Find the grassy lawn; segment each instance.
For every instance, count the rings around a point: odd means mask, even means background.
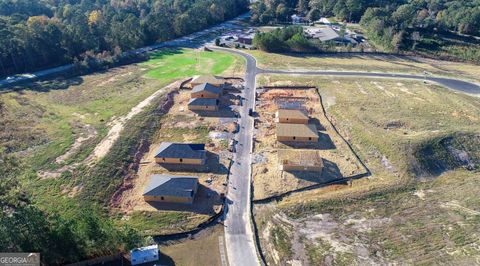
[[[353,186],[333,186],[292,195],[275,204],[257,207],[256,218],[261,227],[262,243],[265,253],[272,254],[270,260],[275,261],[275,253],[286,254],[281,248],[275,250],[270,243],[276,240],[264,232],[274,230],[279,226],[288,229],[285,233],[291,236],[289,242],[297,250],[282,260],[301,260],[316,265],[331,263],[341,265],[364,264],[474,264],[480,257],[478,236],[480,213],[479,188],[475,184],[479,182],[480,146],[479,126],[480,116],[480,105],[476,97],[451,92],[438,86],[415,81],[317,77],[290,77],[272,75],[259,77],[258,83],[272,85],[314,85],[319,87],[328,112],[343,135],[347,137],[372,172],[372,176],[353,182]],[[459,154],[472,163],[472,167],[459,163],[458,158]],[[293,227],[283,227],[287,222]],[[264,208],[270,208],[270,212],[265,212]]]
[[[282,54],[268,53],[258,50],[246,51],[257,58],[257,63],[260,68],[270,69],[293,70],[329,70],[352,71],[384,72],[403,73],[407,73],[423,75],[425,71],[434,75],[439,75],[465,79],[479,82],[480,66],[472,64],[451,62],[419,58],[384,55],[339,54],[335,55],[294,54]]]
[[[202,74],[221,74],[231,66],[238,67],[235,61],[240,59],[226,53],[210,52],[191,50],[166,50],[164,51],[154,52],[148,62],[141,64],[141,66],[145,66],[153,68],[147,72],[146,77],[160,79],[177,79]],[[238,71],[237,75],[243,72]]]
[[[44,81],[20,87],[10,91],[3,91],[0,96],[0,151],[16,155],[24,170],[18,177],[27,193],[32,194],[34,203],[44,210],[68,215],[69,209],[75,208],[79,202],[88,206],[95,204],[102,206],[108,204],[111,196],[120,186],[124,177],[132,172],[130,168],[134,155],[140,144],[140,139],[151,140],[159,127],[159,99],[152,105],[126,123],[125,129],[108,154],[94,167],[83,166],[82,161],[89,155],[95,146],[107,133],[110,127],[110,122],[126,114],[141,101],[166,85],[192,75],[210,73],[230,76],[234,74],[240,76],[244,61],[238,57],[219,52],[199,52],[188,49],[166,50],[153,54],[151,60],[143,63],[130,65],[84,76]],[[36,172],[40,170],[57,169],[65,164],[74,167],[55,178],[39,178]],[[184,220],[183,214],[168,214],[153,220],[157,222],[163,222],[169,226],[177,224],[183,228],[180,221]],[[76,150],[63,163],[56,163],[56,158],[66,153],[79,138],[89,136],[90,133],[93,137],[81,143],[80,148]],[[147,226],[138,223],[143,215],[139,212],[133,216],[131,222],[139,228]],[[206,139],[205,128],[199,127],[197,134]]]

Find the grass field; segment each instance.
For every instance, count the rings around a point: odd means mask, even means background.
[[[142,66],[146,66],[152,69],[147,72],[146,77],[160,79],[168,79],[172,80],[202,74],[222,74],[227,68],[232,67],[227,74],[230,75],[243,75],[243,65],[235,63],[239,59],[229,54],[225,53],[198,51],[189,50],[187,53],[183,50],[177,51],[172,50],[166,51],[154,52],[151,56],[149,61],[139,65]]]
[[[268,261],[274,265],[282,265],[281,261],[299,261],[313,265],[330,264],[341,265],[364,264],[436,264],[440,263],[469,265],[477,263],[480,257],[478,231],[480,213],[478,195],[480,191],[476,185],[479,177],[480,152],[479,145],[480,104],[476,97],[454,93],[438,86],[420,82],[408,81],[298,76],[292,77],[271,75],[258,78],[259,84],[278,85],[308,84],[318,86],[327,106],[327,110],[342,133],[351,143],[372,172],[371,177],[354,181],[352,186],[333,186],[292,195],[275,204],[257,206],[255,211]],[[270,232],[278,232],[278,227],[289,237],[289,242],[277,249],[269,243],[275,241]]]
[[[465,79],[479,82],[480,68],[478,65],[427,59],[422,58],[384,55],[352,54],[321,55],[305,54],[282,54],[268,53],[258,50],[246,51],[257,58],[257,63],[260,68],[270,69],[291,70],[329,70],[352,71],[384,72],[401,73],[406,73],[424,75],[424,70],[431,74]]]
[[[47,212],[55,212],[61,215],[68,215],[69,209],[77,208],[78,204],[99,204],[103,207],[122,183],[122,179],[128,174],[141,137],[148,141],[155,133],[150,126],[158,127],[158,103],[163,95],[138,115],[127,121],[119,139],[106,156],[93,167],[86,166],[83,161],[109,130],[112,121],[125,115],[142,100],[174,81],[196,74],[210,73],[230,76],[242,74],[243,60],[238,57],[218,52],[199,52],[187,49],[180,50],[163,50],[152,55],[152,59],[146,62],[117,68],[102,72],[84,76],[43,81],[9,90],[0,92],[0,150],[16,156],[23,167],[23,172],[17,177],[23,186],[23,190],[33,196],[33,203]],[[61,169],[65,165],[72,166],[58,177],[42,178],[37,177],[37,171]],[[168,223],[173,219],[177,221],[184,218],[173,215],[163,219]],[[71,151],[62,162],[57,162],[57,158]],[[134,216],[132,223],[142,227]],[[77,149],[73,149],[74,144],[79,144]],[[87,140],[77,141],[82,138]]]

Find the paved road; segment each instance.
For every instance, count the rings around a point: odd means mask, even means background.
[[[233,53],[239,54],[245,57],[247,61],[245,80],[245,88],[242,93],[243,100],[243,104],[239,110],[240,116],[239,122],[240,126],[240,130],[237,135],[236,152],[234,156],[234,163],[231,168],[230,181],[228,189],[227,202],[227,210],[225,220],[225,236],[227,251],[227,257],[231,266],[253,266],[260,265],[256,250],[254,236],[251,225],[251,203],[250,199],[251,193],[250,187],[251,181],[251,157],[253,133],[253,118],[247,114],[250,108],[254,109],[255,94],[256,62],[252,56],[241,53],[237,51],[219,48],[213,48],[211,49],[224,50]]]
[[[396,78],[422,80],[427,80],[435,82],[452,90],[472,94],[480,94],[480,86],[476,84],[460,80],[440,77],[427,77],[419,75],[362,72],[320,71],[288,71],[259,69],[256,65],[256,59],[249,54],[237,50],[214,47],[210,49],[225,51],[243,56],[246,60],[247,65],[246,69],[245,82],[246,88],[243,93],[244,103],[240,110],[240,130],[237,136],[237,148],[234,160],[235,162],[231,170],[229,190],[227,197],[228,209],[225,219],[225,235],[228,258],[230,265],[235,266],[237,265],[242,266],[259,265],[258,257],[256,252],[254,234],[253,234],[250,221],[251,217],[250,205],[251,183],[252,144],[253,132],[253,119],[248,114],[248,108],[255,109],[255,100],[256,74],[316,75],[335,76],[372,77],[381,78]]]
[[[426,80],[434,82],[451,90],[471,94],[480,94],[480,85],[474,83],[456,79],[443,77],[429,76],[406,74],[383,73],[373,72],[359,72],[337,71],[291,71],[273,70],[257,69],[257,73],[268,74],[285,74],[308,75],[338,76],[351,77],[363,77],[386,78],[399,78],[403,79]]]

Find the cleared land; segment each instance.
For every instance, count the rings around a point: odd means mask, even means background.
[[[223,249],[224,259],[226,255],[224,233],[223,226],[218,225],[214,227],[204,230],[198,234],[194,235],[194,239],[183,240],[179,242],[174,241],[170,241],[160,246],[160,250],[163,255],[159,262],[163,265],[178,265],[182,266],[197,265],[205,265],[218,266],[222,265],[221,249]]]
[[[236,117],[221,118],[213,116],[207,116],[188,110],[187,105],[190,98],[190,90],[184,89],[172,92],[173,98],[172,106],[167,113],[160,118],[160,128],[156,133],[148,152],[143,156],[136,176],[128,184],[131,189],[125,190],[119,200],[113,203],[124,215],[123,220],[128,221],[145,234],[152,235],[180,232],[192,229],[220,211],[222,203],[221,194],[225,192],[225,184],[231,155],[227,148],[229,139],[233,138],[233,133],[236,128]],[[152,174],[165,174],[199,176],[200,186],[195,201],[192,206],[185,206],[181,208],[177,206],[159,206],[144,201],[142,194],[149,181]],[[178,142],[205,143],[208,154],[206,167],[165,167],[156,163],[154,159],[155,153],[161,142]],[[218,114],[224,114],[230,112],[232,102],[228,100],[231,94],[224,94],[221,99],[221,104]],[[165,218],[172,217],[174,221]]]
[[[258,200],[314,185],[333,181],[340,178],[349,177],[364,173],[365,171],[343,140],[333,129],[325,117],[320,102],[320,97],[314,88],[308,89],[280,89],[269,89],[261,93],[257,101],[256,111],[258,114],[258,118],[255,142],[255,162],[253,166],[254,188],[254,199]],[[320,137],[318,142],[309,144],[293,143],[284,143],[276,141],[276,133],[275,112],[280,108],[289,108],[306,109],[310,118],[310,122],[316,126]],[[306,172],[294,171],[284,171],[280,169],[280,160],[285,159],[299,157],[312,151],[322,158],[325,167],[322,173],[311,171]]]
[[[425,71],[431,75],[439,75],[465,79],[480,82],[480,66],[472,64],[435,60],[417,57],[386,55],[348,54],[324,55],[300,54],[282,54],[268,53],[257,50],[247,51],[257,59],[258,67],[267,69],[288,70],[327,70],[350,71],[384,72],[399,73],[405,73],[423,75]]]
[[[413,264],[476,264],[480,258],[478,233],[480,214],[479,188],[475,184],[479,182],[480,146],[480,104],[475,97],[454,93],[437,86],[420,82],[347,78],[274,76],[260,77],[259,83],[271,85],[307,85],[318,86],[335,124],[348,139],[372,172],[371,177],[354,181],[352,186],[333,186],[292,195],[275,204],[256,205],[255,215],[259,228],[262,246],[270,264],[281,265],[283,261],[313,265],[330,264],[348,265],[357,264]]]
[[[129,113],[134,106],[175,80],[185,78],[192,74],[224,74],[225,76],[238,75],[243,67],[243,59],[228,54],[217,52],[207,52],[184,49],[182,50],[164,50],[153,54],[150,61],[116,68],[104,72],[72,78],[58,78],[18,87],[13,90],[3,91],[0,95],[0,150],[16,156],[23,166],[24,172],[18,177],[25,191],[32,194],[34,203],[45,210],[67,215],[70,208],[77,208],[77,203],[90,204],[95,202],[106,204],[121,184],[123,178],[130,174],[132,163],[142,138],[149,142],[153,129],[157,126],[154,122],[158,120],[161,108],[156,109],[159,101],[169,92],[165,89],[153,102],[153,106],[148,106],[124,124],[124,129],[108,154],[92,168],[82,165],[64,172],[54,178],[38,178],[37,172],[43,170],[53,170],[82,161],[90,155],[95,147],[106,135],[114,120]],[[169,223],[174,223],[185,218],[182,214],[162,217]],[[132,219],[132,223],[139,220]]]

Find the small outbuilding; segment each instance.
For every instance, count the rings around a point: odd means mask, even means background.
[[[276,113],[277,122],[281,123],[300,124],[308,124],[309,118],[306,114],[299,110],[293,109],[279,109]]]
[[[294,14],[291,16],[292,24],[303,24],[305,23],[309,21],[305,18],[305,17],[301,15]]]
[[[171,203],[175,203],[192,204],[198,189],[198,177],[190,176],[184,176],[164,175],[156,174],[151,176],[150,181],[146,188],[145,188],[143,196],[145,201],[150,201]]]
[[[192,98],[188,103],[188,108],[189,110],[198,111],[218,111],[219,101],[218,99],[203,98]]]
[[[215,99],[219,98],[222,92],[222,89],[211,84],[207,83],[203,83],[201,84],[196,86],[192,89],[191,94],[191,98],[206,98]]]
[[[223,87],[225,84],[225,79],[221,77],[219,77],[212,75],[204,75],[200,76],[197,76],[193,78],[190,82],[190,85],[192,88],[196,86],[200,85],[204,83],[208,83],[214,86],[219,87]]]
[[[155,156],[155,161],[160,164],[175,164],[198,165],[204,165],[206,162],[206,157],[205,144],[178,143],[163,142],[158,149]]]
[[[136,265],[151,262],[158,261],[159,259],[159,252],[158,245],[153,245],[149,246],[133,249],[130,251],[131,259],[131,265]]]
[[[253,44],[253,40],[255,35],[254,33],[251,34],[239,35],[237,41],[239,43],[247,45],[251,45]]]
[[[277,141],[292,142],[318,142],[319,137],[316,126],[312,124],[297,124],[277,123],[276,127]]]

